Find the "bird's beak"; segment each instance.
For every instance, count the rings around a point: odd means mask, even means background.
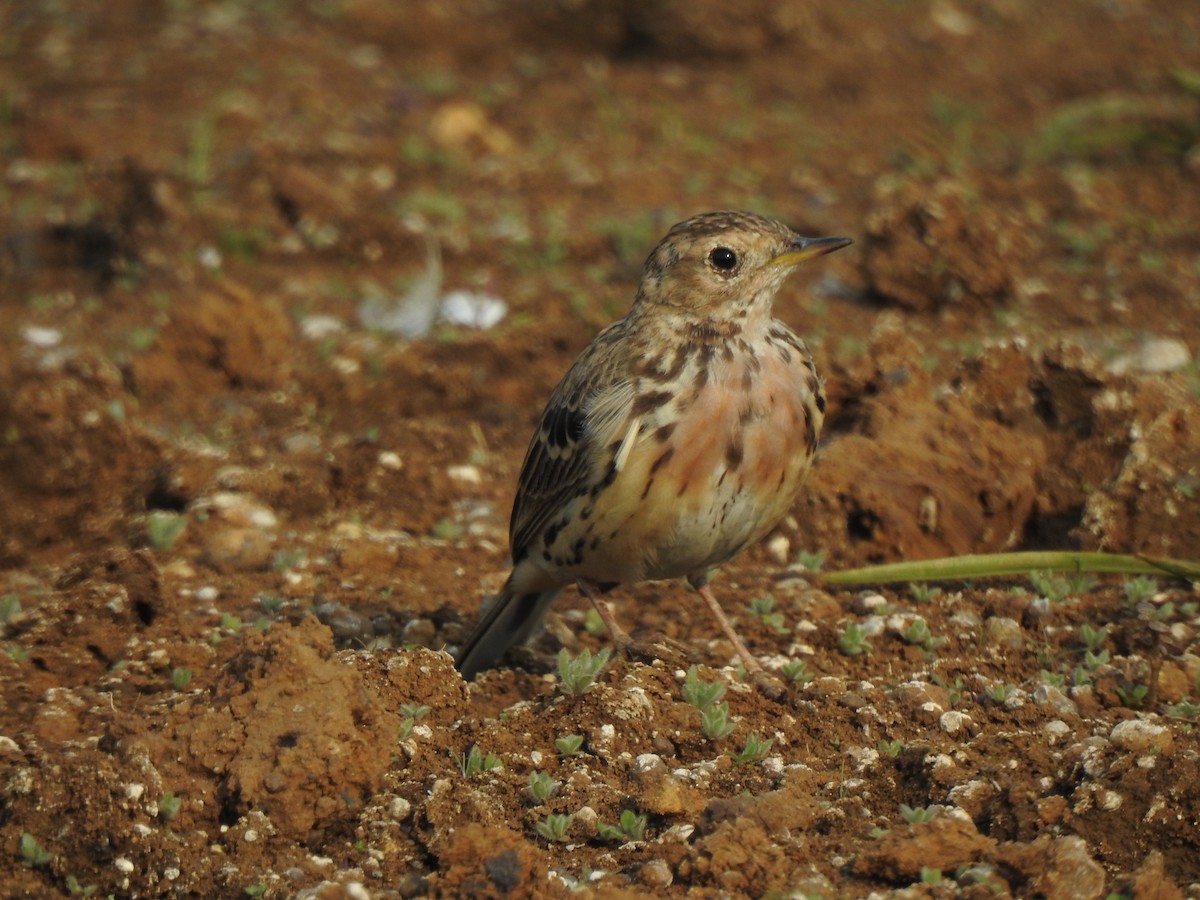
[[[791,243],[791,249],[775,257],[770,261],[772,265],[794,266],[818,256],[838,250],[847,246],[853,242],[851,238],[837,237],[809,238],[797,236]]]

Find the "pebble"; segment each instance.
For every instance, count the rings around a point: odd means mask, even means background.
[[[1110,732],[1110,739],[1114,745],[1123,750],[1138,753],[1152,752],[1156,749],[1161,752],[1168,753],[1173,749],[1173,736],[1170,728],[1141,719],[1131,719],[1117,724]]]
[[[57,329],[48,327],[32,326],[23,326],[20,331],[22,338],[29,344],[36,347],[48,348],[56,346],[62,342],[62,333]]]
[[[939,720],[939,725],[942,731],[948,734],[956,734],[960,732],[971,733],[974,729],[975,723],[969,715],[955,710],[948,710],[942,714]]]
[[[272,536],[265,531],[249,527],[229,527],[216,532],[205,541],[204,557],[210,565],[222,572],[267,570],[273,554]]]
[[[986,646],[1020,648],[1023,644],[1023,635],[1021,626],[1017,621],[1011,618],[999,616],[992,616],[985,619],[983,623],[983,641]]]
[[[1042,728],[1043,733],[1052,744],[1056,741],[1067,735],[1071,732],[1070,726],[1058,718],[1045,723]]]
[[[1133,350],[1114,359],[1109,365],[1109,369],[1115,374],[1122,374],[1132,370],[1146,373],[1163,373],[1177,371],[1187,366],[1192,361],[1188,345],[1178,338],[1168,337],[1152,337],[1144,340]]]
[[[1032,694],[1033,701],[1039,705],[1048,706],[1059,714],[1078,715],[1077,704],[1055,687],[1043,684],[1036,688]]]
[[[851,603],[851,607],[853,611],[861,615],[868,615],[877,611],[886,606],[888,602],[886,598],[880,594],[873,592],[866,592],[856,596]]]
[[[303,337],[312,340],[319,340],[346,331],[346,326],[340,319],[329,315],[316,315],[305,318],[300,325],[300,331]]]
[[[388,808],[389,814],[393,820],[398,822],[406,820],[411,812],[411,802],[402,797],[395,797],[390,803]]]
[[[451,479],[466,485],[473,486],[481,485],[483,481],[482,473],[478,466],[467,464],[469,465],[455,465],[448,467],[447,474]]]
[[[316,605],[313,611],[318,620],[330,628],[335,639],[342,641],[364,638],[370,636],[373,630],[368,619],[341,603],[330,601]]]
[[[489,294],[464,291],[452,291],[441,299],[440,314],[443,320],[452,324],[484,330],[489,330],[503,320],[508,310],[507,304],[501,299]]]
[[[229,491],[222,491],[209,498],[207,504],[221,519],[232,525],[269,530],[278,527],[278,518],[272,509],[249,494]]]
[[[280,447],[285,453],[292,454],[314,453],[321,450],[321,441],[318,436],[304,432],[298,432],[286,436],[280,442]]]
[[[664,888],[672,884],[673,880],[673,874],[665,859],[654,859],[644,863],[638,873],[639,882],[649,887]]]
[[[769,559],[774,563],[781,566],[786,565],[790,556],[790,541],[784,534],[777,534],[766,543],[766,552]]]

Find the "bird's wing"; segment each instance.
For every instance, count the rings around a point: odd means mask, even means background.
[[[626,320],[620,320],[602,331],[576,360],[552,394],[528,450],[520,474],[510,526],[510,542],[515,565],[525,557],[543,529],[576,498],[589,492],[606,474],[606,469],[615,463],[621,446],[636,437],[636,423],[631,429],[630,416],[635,392],[628,370],[628,356],[623,350]]]

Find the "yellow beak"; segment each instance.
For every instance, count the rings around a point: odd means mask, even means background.
[[[852,239],[843,237],[831,237],[817,238],[797,237],[792,242],[792,249],[773,258],[770,263],[774,265],[794,266],[813,258],[845,247],[853,243]]]

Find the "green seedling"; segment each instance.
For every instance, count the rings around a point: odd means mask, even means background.
[[[581,734],[572,734],[555,740],[555,746],[558,752],[562,756],[567,757],[576,755],[580,753],[584,742],[584,736]]]
[[[40,846],[37,840],[30,833],[26,832],[21,835],[19,843],[19,850],[22,860],[30,866],[37,868],[47,865],[53,860],[53,855]]]
[[[1064,578],[1056,576],[1052,571],[1036,571],[1029,574],[1029,579],[1036,592],[1053,603],[1060,602],[1068,597],[1071,591],[1068,581]]]
[[[1132,709],[1137,709],[1141,708],[1147,695],[1149,690],[1147,685],[1143,684],[1136,684],[1125,686],[1117,686],[1115,690],[1123,706]]]
[[[14,591],[0,596],[0,624],[5,624],[19,615],[22,609],[19,597]]]
[[[774,597],[768,594],[753,598],[749,604],[749,613],[780,634],[787,633],[787,629],[784,623],[784,615],[776,610],[776,601]]]
[[[98,893],[98,885],[93,884],[84,886],[78,880],[76,876],[72,874],[67,876],[66,881],[67,892],[72,896],[90,897]]]
[[[565,839],[573,820],[572,815],[560,814],[550,814],[541,822],[537,823],[536,829],[542,837],[551,842],[561,842]]]
[[[882,739],[877,743],[877,748],[880,753],[893,758],[897,757],[903,749],[904,743],[900,740],[886,740]]]
[[[165,821],[169,821],[177,815],[182,806],[182,799],[178,796],[169,792],[163,796],[158,805],[158,816]]]
[[[1185,699],[1167,708],[1167,715],[1174,718],[1194,720],[1200,720],[1200,704],[1190,699]]]
[[[723,681],[705,682],[699,677],[699,669],[695,664],[688,669],[682,691],[685,702],[703,711],[709,708],[723,697],[727,687]]]
[[[790,660],[781,666],[779,671],[786,678],[793,683],[799,685],[803,685],[807,684],[813,680],[813,675],[808,672],[806,663],[802,660]]]
[[[920,647],[927,652],[931,652],[946,643],[947,639],[943,637],[935,637],[930,630],[926,621],[922,618],[917,618],[902,632],[902,637],[906,642]]]
[[[846,625],[838,640],[838,649],[843,655],[854,656],[869,653],[873,648],[867,637],[866,631],[862,626],[852,622]]]
[[[909,590],[914,602],[918,604],[925,604],[929,603],[937,597],[941,593],[941,589],[927,582],[914,582],[909,584]]]
[[[529,790],[535,801],[540,804],[546,802],[554,793],[558,785],[549,774],[535,769],[529,776]]]
[[[181,667],[177,667],[172,669],[170,677],[171,683],[173,688],[178,691],[183,691],[189,684],[192,679],[192,673],[190,669]]]
[[[472,745],[469,751],[459,756],[450,751],[451,758],[455,761],[463,777],[469,777],[485,771],[502,768],[502,763],[498,757],[491,753],[484,755],[476,745]]]
[[[153,510],[147,515],[146,526],[147,539],[151,547],[156,550],[164,552],[171,549],[181,535],[187,524],[187,517],[177,512],[162,510]]]
[[[1104,644],[1107,639],[1109,632],[1109,628],[1107,625],[1097,628],[1092,626],[1088,623],[1083,623],[1080,627],[1079,631],[1080,637],[1089,651],[1095,652]]]
[[[702,710],[701,715],[701,727],[705,736],[711,740],[719,740],[729,735],[734,729],[734,724],[728,720],[728,703],[719,703]]]
[[[820,572],[824,564],[826,557],[826,553],[818,551],[816,552],[802,551],[797,555],[794,565],[797,567],[813,573]]]
[[[901,815],[905,822],[911,825],[926,823],[932,820],[938,814],[939,810],[936,806],[922,807],[911,807],[902,803],[900,806]]]
[[[604,623],[602,618],[596,609],[589,607],[585,616],[584,623],[584,628],[588,634],[596,637],[600,637],[607,634],[607,627]]]
[[[624,843],[631,841],[639,841],[643,839],[647,823],[647,817],[636,813],[632,810],[627,809],[622,812],[616,825],[609,825],[598,820],[596,824],[597,835],[601,840]]]
[[[1130,579],[1126,579],[1123,583],[1124,592],[1129,603],[1133,605],[1150,600],[1158,591],[1157,581],[1153,577],[1143,575]]]
[[[607,663],[611,655],[610,648],[604,648],[594,655],[586,648],[576,657],[572,658],[564,648],[558,652],[557,660],[560,683],[565,692],[572,695],[579,695],[590,689],[594,684],[597,676]]]
[[[995,703],[1002,706],[1015,690],[1015,686],[1008,684],[994,684],[988,686],[985,690],[986,695]]]
[[[733,759],[735,765],[742,765],[759,762],[765,758],[769,752],[773,743],[772,739],[763,739],[757,733],[753,733],[748,736],[745,746]]]

